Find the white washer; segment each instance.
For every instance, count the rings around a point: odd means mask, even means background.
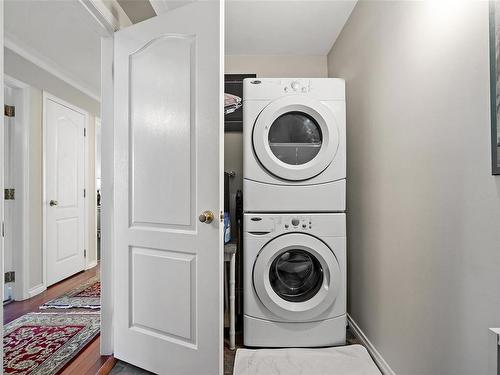
[[[244,333],[244,345],[259,347],[309,347],[339,345],[345,344],[346,334],[346,243],[345,214],[244,214]]]
[[[343,79],[327,78],[295,79],[253,79],[244,79],[243,132],[243,148],[244,208],[245,212],[345,212],[346,144],[345,96],[345,83]]]

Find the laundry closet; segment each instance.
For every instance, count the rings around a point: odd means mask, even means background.
[[[241,99],[240,108],[229,107],[229,113],[225,115],[224,154],[225,188],[225,210],[230,219],[230,238],[225,236],[235,251],[235,314],[236,346],[263,347],[310,347],[342,345],[346,342],[346,293],[345,164],[346,160],[345,129],[345,84],[343,80],[328,79],[327,56],[299,54],[231,54],[231,40],[226,40],[225,81],[226,105],[230,106]],[[226,347],[232,348],[231,299],[231,264],[226,265],[225,290],[225,329]]]

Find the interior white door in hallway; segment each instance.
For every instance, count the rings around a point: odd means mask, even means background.
[[[202,1],[189,4],[116,32],[114,36],[114,215],[115,241],[113,261],[114,269],[114,357],[159,374],[222,374],[222,269],[223,259],[221,213],[222,192],[223,80],[223,1]]]
[[[85,269],[84,239],[85,219],[85,197],[84,164],[85,150],[84,133],[88,119],[88,114],[84,111],[65,102],[51,95],[44,93],[43,109],[44,113],[44,144],[45,166],[44,171],[45,189],[44,193],[45,233],[46,285],[51,285]]]

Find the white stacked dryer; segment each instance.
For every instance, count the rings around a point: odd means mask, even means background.
[[[293,212],[298,211],[321,212],[345,212],[346,145],[345,82],[340,79],[318,79],[244,79],[243,138],[244,210],[250,212]]]
[[[244,185],[244,345],[259,347],[312,347],[344,344],[346,331],[346,240],[345,217],[346,141],[345,108],[345,82],[340,79],[266,79],[244,79],[243,131],[244,143],[243,169]]]

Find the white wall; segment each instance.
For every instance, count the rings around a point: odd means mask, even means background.
[[[6,74],[31,86],[29,90],[30,96],[30,177],[30,208],[31,212],[30,223],[30,241],[28,265],[29,269],[28,288],[35,288],[43,282],[42,253],[42,159],[42,89],[64,100],[89,112],[90,114],[89,126],[87,134],[88,138],[90,162],[88,166],[89,188],[89,212],[87,225],[89,226],[89,238],[87,251],[89,263],[97,258],[95,240],[96,233],[95,226],[95,216],[93,204],[96,200],[95,193],[95,161],[94,118],[99,115],[100,105],[99,103],[68,84],[9,50],[5,48],[4,52],[5,64],[4,68]]]
[[[29,84],[34,87],[48,91],[52,94],[71,103],[80,108],[84,109],[94,115],[99,115],[100,111],[100,106],[99,102],[83,93],[77,89],[37,66],[5,47],[4,51],[5,57],[5,70],[7,74]]]
[[[328,57],[330,76],[346,78],[347,88],[348,164],[348,311],[396,373],[402,375],[481,375],[487,373],[488,327],[500,325],[500,178],[490,175],[490,129],[488,31],[488,2],[390,2],[360,1]]]

